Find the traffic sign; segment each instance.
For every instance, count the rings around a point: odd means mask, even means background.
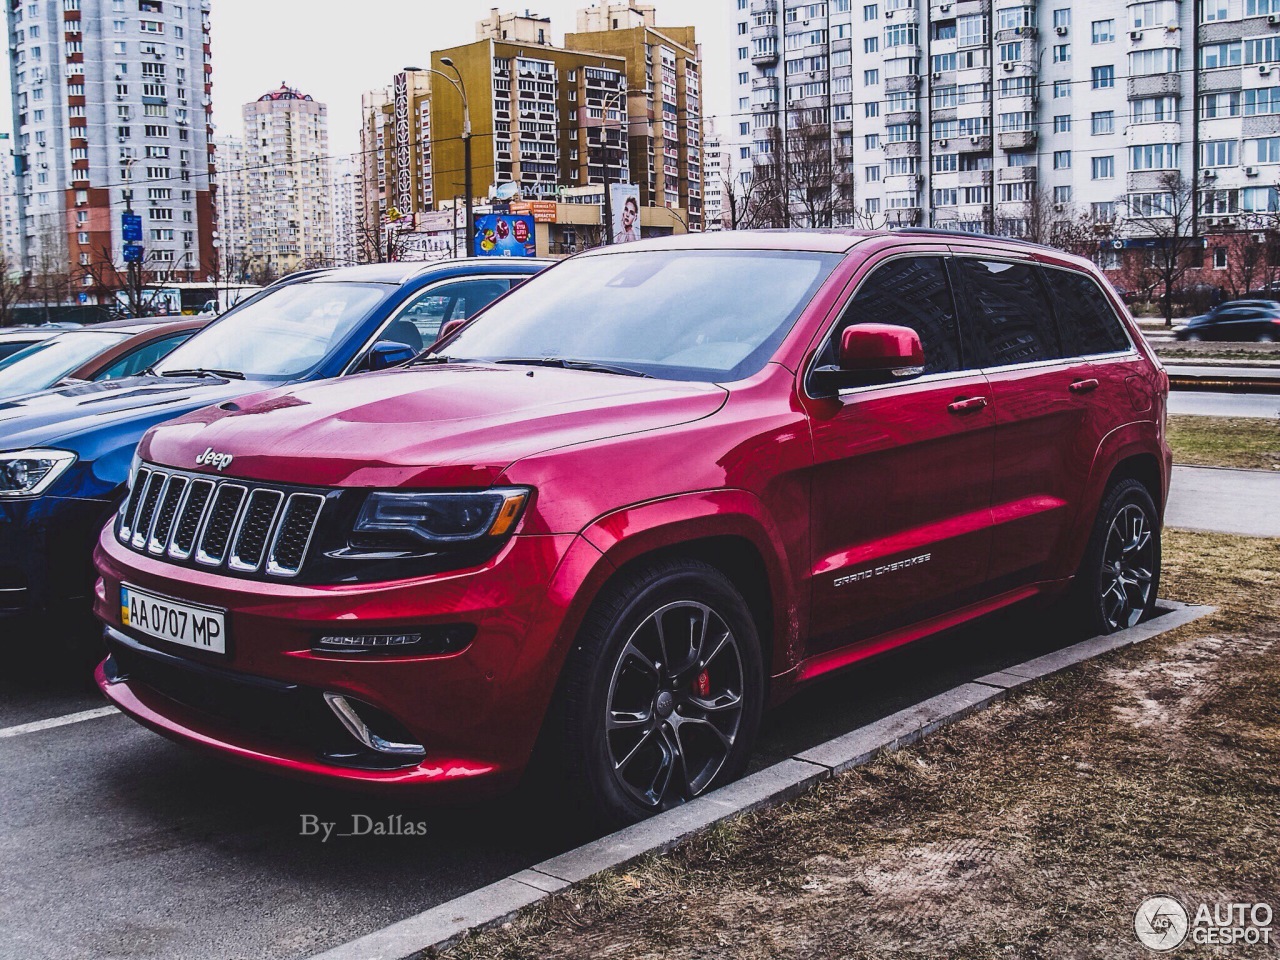
[[[129,243],[124,245],[123,250],[123,258],[125,263],[140,263],[143,259],[143,248],[141,245]]]
[[[121,214],[122,232],[123,238],[126,242],[141,241],[143,236],[142,231],[142,219],[140,215],[126,212]]]

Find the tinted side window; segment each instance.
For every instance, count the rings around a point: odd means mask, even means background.
[[[926,374],[963,370],[953,299],[943,261],[940,257],[897,258],[875,269],[862,284],[837,325],[836,334],[827,345],[820,363],[835,364],[840,334],[850,324],[877,323],[907,326],[917,331],[924,349]]]
[[[168,353],[191,337],[194,331],[188,331],[154,341],[115,361],[112,365],[96,374],[93,379],[98,381],[138,375],[165,357]]]
[[[400,316],[417,327],[424,342],[428,344],[436,339],[443,324],[454,319],[466,319],[510,289],[510,281],[503,279],[478,279],[461,280],[432,287],[409,306]]]
[[[1065,353],[1070,356],[1084,356],[1129,350],[1130,345],[1110,302],[1095,280],[1085,275],[1059,269],[1045,268],[1043,274],[1057,310],[1060,332]]]
[[[1034,265],[957,257],[953,261],[961,278],[961,295],[971,332],[969,339],[976,353],[976,366],[1002,366],[1057,358],[1061,356],[1052,314]]]

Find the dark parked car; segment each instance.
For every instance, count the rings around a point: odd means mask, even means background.
[[[1172,458],[1164,439],[1167,377],[1092,263],[1026,243],[925,229],[883,233],[727,231],[607,246],[569,259],[520,288],[405,367],[364,378],[290,387],[201,411],[151,430],[141,443],[130,499],[99,540],[97,612],[107,626],[109,655],[97,675],[109,701],[162,734],[262,768],[333,783],[433,793],[494,790],[518,780],[540,740],[563,766],[557,797],[580,793],[609,821],[628,821],[677,805],[743,773],[764,706],[863,658],[1028,599],[1063,597],[1094,633],[1128,628],[1151,612],[1158,592],[1161,523]]]
[[[137,442],[150,426],[214,403],[231,410],[237,398],[273,387],[379,369],[409,360],[434,339],[435,327],[402,319],[420,303],[448,298],[450,319],[471,314],[547,264],[546,260],[496,259],[382,264],[318,272],[276,284],[233,308],[165,357],[147,375],[56,389],[0,403],[0,614],[86,609],[92,586],[91,544],[122,498]]]
[[[1174,334],[1177,339],[1183,341],[1240,341],[1273,342],[1280,339],[1280,300],[1239,300],[1223,303],[1202,315],[1190,318],[1184,325],[1175,328]]]
[[[63,332],[62,328],[49,325],[29,326],[9,327],[0,329],[0,361],[35,344],[39,343]]]
[[[68,381],[88,382],[123,378],[144,372],[207,324],[211,318],[167,317],[109,322],[62,332],[0,360],[0,400],[48,389]]]

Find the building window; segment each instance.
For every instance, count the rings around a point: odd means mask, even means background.
[[[872,37],[864,38],[864,54],[871,54],[878,51],[878,37]]]
[[[1071,10],[1068,8],[1054,9],[1052,16],[1054,28],[1069,28],[1071,21]]]
[[[1101,156],[1092,158],[1091,163],[1091,180],[1107,180],[1114,179],[1115,175],[1115,167],[1114,156]]]
[[[1091,25],[1092,35],[1092,44],[1100,44],[1114,42],[1115,38],[1115,19],[1093,21]]]
[[[1071,165],[1071,150],[1064,150],[1062,151],[1055,151],[1053,155],[1053,169],[1070,169]]]
[[[1091,68],[1091,85],[1093,89],[1106,89],[1115,87],[1115,70],[1114,65],[1106,65]]]
[[[1090,212],[1092,220],[1097,223],[1107,223],[1114,222],[1116,218],[1116,205],[1114,201],[1106,201],[1104,202],[1095,202],[1090,204]]]
[[[1280,86],[1271,88],[1249,89],[1244,91],[1244,112],[1246,116],[1266,114],[1280,114]]]
[[[1114,134],[1114,111],[1098,111],[1091,114],[1091,135],[1096,136]]]
[[[1070,49],[1070,44],[1057,44],[1053,46],[1052,57],[1054,63],[1070,62],[1071,58]]]
[[[1223,270],[1227,269],[1228,263],[1228,250],[1224,247],[1215,247],[1213,251],[1213,268],[1216,270]]]
[[[1252,153],[1253,162],[1262,164],[1269,163],[1280,163],[1280,136],[1275,136],[1247,141]]]
[[[866,118],[871,118],[879,116],[879,103],[875,101],[864,103],[864,110]]]
[[[958,46],[962,48],[985,45],[989,40],[989,20],[986,14],[975,14],[957,17],[957,34]]]
[[[1002,63],[1019,61],[1022,57],[1022,42],[1015,42],[1003,43],[999,45],[999,59]]]
[[[864,22],[878,19],[879,13],[879,9],[878,4],[863,5],[863,18]]]
[[[869,69],[864,71],[864,86],[874,86],[879,84],[879,69]]]
[[[1176,73],[1180,71],[1180,50],[1175,48],[1161,48],[1156,49],[1136,51],[1129,54],[1129,70],[1130,76],[1144,76]]]
[[[1211,22],[1229,19],[1228,0],[1204,0],[1202,11],[1202,17],[1204,22]]]
[[[1065,133],[1071,131],[1071,117],[1068,115],[1058,115],[1053,118],[1053,133]]]
[[[1058,81],[1053,83],[1053,99],[1059,99],[1071,97],[1071,81]]]
[[[1065,204],[1070,202],[1072,198],[1072,188],[1067,184],[1062,186],[1055,186],[1053,192],[1053,199],[1056,204]]]
[[[1170,170],[1177,169],[1179,162],[1179,145],[1170,143],[1136,145],[1130,147],[1130,169],[1135,170]]]
[[[1205,167],[1218,167],[1235,166],[1237,162],[1237,141],[1233,140],[1217,140],[1201,142],[1201,165]]]
[[[872,166],[868,166],[864,168],[864,177],[867,182],[879,182],[881,178],[880,166],[876,165]]]

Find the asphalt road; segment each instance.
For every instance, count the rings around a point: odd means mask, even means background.
[[[564,816],[553,788],[462,808],[428,808],[299,785],[246,771],[170,743],[117,714],[31,732],[21,726],[102,707],[83,665],[76,667],[38,626],[18,631],[9,622],[0,633],[12,647],[0,687],[0,958],[66,960],[77,958],[303,958],[467,892],[591,838],[591,834]],[[755,763],[759,767],[964,682],[1079,639],[1062,632],[1040,611],[1026,611],[997,617],[977,627],[913,645],[815,687],[768,715]],[[1177,468],[1169,522],[1280,536],[1280,477],[1247,472]],[[426,823],[423,836],[320,838],[299,835],[305,813],[348,827],[354,814]]]
[[[1204,391],[1180,391],[1170,392],[1168,403],[1169,414],[1179,415],[1200,415],[1222,417],[1267,418],[1273,419],[1280,416],[1280,394],[1246,393],[1233,394]]]

